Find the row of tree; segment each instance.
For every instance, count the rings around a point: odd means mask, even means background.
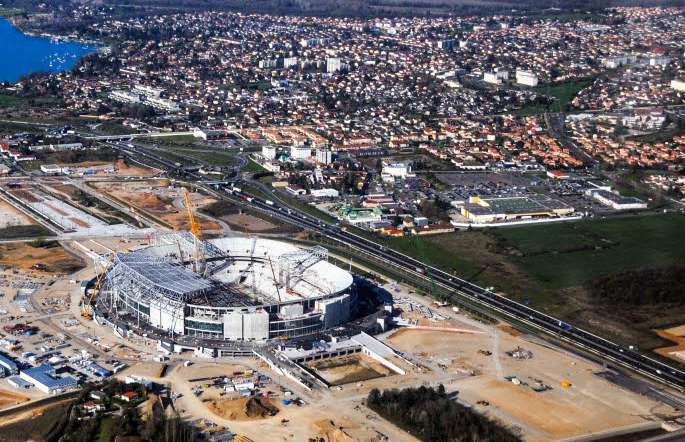
[[[444,387],[441,385],[436,389],[426,387],[386,390],[382,392],[374,388],[369,394],[367,400],[367,406],[394,424],[421,440],[435,442],[475,442],[488,441],[509,442],[520,441],[519,437],[500,424],[460,404],[452,397],[446,393]]]

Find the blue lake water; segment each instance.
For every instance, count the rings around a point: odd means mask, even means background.
[[[75,42],[67,42],[55,41],[49,38],[30,36],[23,33],[15,27],[6,19],[0,19],[0,81],[16,82],[23,75],[39,72],[47,72],[56,73],[70,69],[81,57],[96,50],[97,47]]]

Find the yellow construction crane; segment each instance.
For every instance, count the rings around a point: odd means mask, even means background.
[[[193,266],[194,271],[198,273],[204,273],[205,267],[205,258],[201,247],[202,237],[202,232],[200,226],[195,217],[193,211],[193,206],[190,194],[185,188],[184,191],[184,202],[187,210],[190,226],[190,230],[194,237],[195,241],[195,254]]]
[[[193,206],[190,194],[185,188],[184,190],[184,200],[187,210],[190,226],[191,233],[199,240],[203,239],[202,238],[202,233],[199,224],[195,218],[193,211]]]
[[[114,254],[112,253],[109,257],[107,262],[102,272],[98,276],[95,284],[93,288],[91,293],[86,302],[86,297],[88,296],[87,291],[84,294],[81,301],[82,313],[82,318],[90,320],[91,316],[90,308],[95,296],[99,290],[105,275],[107,271],[113,260]]]

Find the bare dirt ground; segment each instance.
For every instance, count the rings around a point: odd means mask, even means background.
[[[445,372],[468,373],[474,374],[455,381],[450,388],[458,390],[461,398],[472,405],[486,400],[490,406],[476,405],[476,409],[511,426],[519,427],[527,440],[553,440],[597,432],[644,422],[659,408],[657,403],[622,389],[595,375],[602,368],[575,356],[547,346],[540,341],[530,341],[506,328],[491,327],[491,334],[464,334],[431,330],[404,329],[390,336],[386,341],[398,350],[410,353],[428,364],[440,362]],[[520,347],[532,352],[532,359],[515,359],[504,353]],[[552,389],[537,393],[530,387],[537,384],[548,385]],[[521,386],[505,380],[504,376],[514,376],[521,381]],[[572,384],[569,389],[561,385],[565,380]]]
[[[148,214],[163,221],[176,230],[189,230],[187,211],[182,202],[182,188],[170,188],[170,181],[163,179],[123,183],[101,182],[94,183],[94,187],[100,191],[132,206],[137,210]],[[201,208],[217,201],[198,193],[191,193],[191,199],[196,209]],[[219,224],[199,214],[196,210],[196,214],[203,230],[216,230],[222,228]]]
[[[41,274],[46,274],[50,273],[59,274],[69,274],[85,266],[85,263],[65,251],[61,246],[51,247],[35,247],[29,243],[6,243],[0,245],[0,266],[6,267],[25,272],[35,272]]]
[[[249,420],[259,420],[277,415],[280,410],[275,406],[270,399],[264,398],[244,397],[246,398],[224,399],[220,399],[209,402],[207,406],[211,412],[225,419],[242,421]]]
[[[0,417],[0,434],[2,434],[3,427],[23,421],[28,421],[42,415],[46,409],[51,408],[57,405],[65,405],[73,401],[73,399],[67,399],[46,405],[15,413]]]
[[[9,204],[2,200],[0,200],[0,229],[9,227],[18,226],[23,226],[36,224],[33,220]]]
[[[30,398],[24,395],[5,390],[0,390],[0,410],[7,408],[26,402],[30,400]]]
[[[278,226],[266,220],[243,213],[239,214],[227,215],[220,218],[233,227],[240,230],[252,232],[266,232],[274,230],[278,228]]]
[[[360,353],[317,361],[309,364],[309,366],[316,371],[328,382],[332,385],[343,385],[351,383],[360,382],[387,376],[392,374],[391,370],[369,357]]]
[[[662,330],[656,330],[657,335],[676,344],[676,345],[659,348],[654,350],[657,353],[663,356],[671,359],[683,364],[685,363],[685,325],[674,327]]]

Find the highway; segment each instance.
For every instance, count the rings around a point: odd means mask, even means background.
[[[569,324],[443,271],[363,237],[347,231],[339,226],[322,221],[285,204],[281,200],[269,201],[250,195],[227,183],[215,182],[211,186],[203,183],[203,177],[194,173],[187,173],[187,178],[195,181],[196,185],[220,198],[226,198],[244,205],[248,205],[256,210],[302,228],[320,233],[331,239],[371,256],[380,262],[390,264],[415,277],[430,281],[448,290],[461,299],[498,313],[502,317],[514,320],[566,342],[582,350],[595,354],[603,360],[629,369],[653,380],[681,391],[685,391],[685,373],[668,365]],[[112,146],[131,154],[137,154],[173,170],[177,168],[174,164],[136,146],[116,144]]]

